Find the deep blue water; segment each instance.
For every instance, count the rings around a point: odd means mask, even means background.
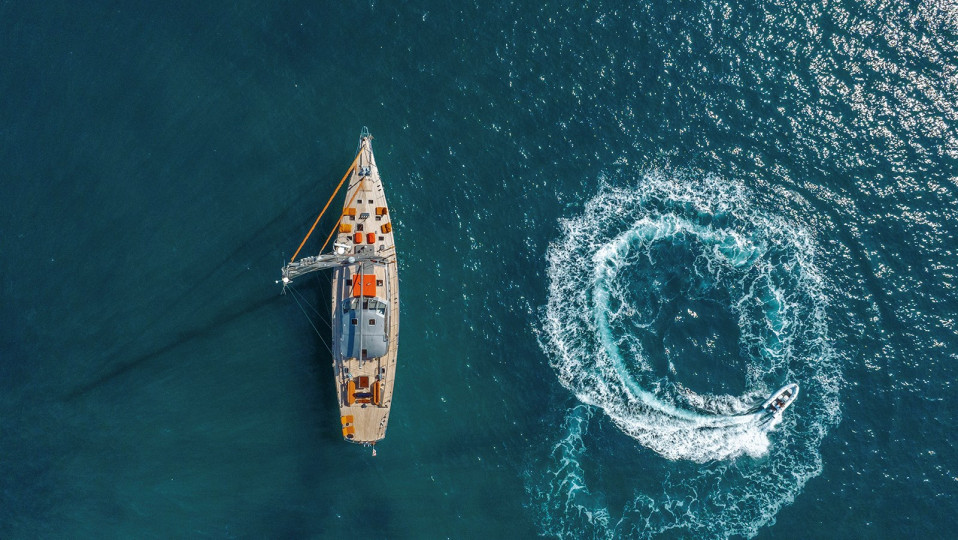
[[[954,447],[958,296],[958,8],[947,2],[679,2],[391,3],[239,2],[223,7],[191,2],[5,2],[0,11],[0,538],[204,537],[331,538],[361,535],[387,538],[830,537],[866,538],[947,537],[958,514],[958,454]],[[402,289],[400,365],[389,430],[376,456],[341,440],[326,346],[274,280],[350,162],[361,126],[369,126],[396,226]],[[765,424],[743,412],[786,382],[798,382],[802,393],[780,422]],[[318,277],[298,289],[321,304],[329,284]]]

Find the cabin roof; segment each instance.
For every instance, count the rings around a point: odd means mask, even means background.
[[[343,307],[341,351],[342,356],[348,358],[361,358],[366,359],[384,356],[388,350],[387,321],[387,304],[380,299],[355,297],[344,301]]]

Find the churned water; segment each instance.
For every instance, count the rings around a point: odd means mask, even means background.
[[[958,512],[958,452],[954,450],[958,296],[958,7],[951,2],[587,2],[393,3],[238,2],[224,7],[191,2],[130,3],[0,2],[0,536],[5,538],[204,537],[564,538],[946,537]],[[394,409],[377,457],[340,439],[329,353],[295,303],[279,294],[279,272],[348,166],[363,125],[369,127],[393,216],[400,259],[402,329]],[[779,421],[753,413],[770,392],[794,381],[802,393]],[[328,301],[328,282],[316,276],[297,287],[316,306]]]

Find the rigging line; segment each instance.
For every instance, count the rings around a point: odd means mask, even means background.
[[[304,295],[297,290],[293,288],[293,293],[299,295],[301,300],[326,324],[331,325],[331,322],[326,319],[322,313],[318,310],[308,301]]]
[[[322,335],[313,323],[308,314],[302,306],[297,298],[295,294],[292,297],[306,317],[309,323],[316,333],[321,339],[324,345],[332,356],[332,351],[330,346],[323,337]]]
[[[292,257],[290,262],[293,262],[300,251],[314,230],[323,215],[346,180],[355,168],[362,153],[361,151],[360,151],[350,166],[346,173],[312,226]]]
[[[318,315],[319,315],[319,312],[308,302],[303,294],[298,292],[299,291],[295,289],[291,287],[289,287],[293,290],[294,294],[298,294],[300,298],[312,311]]]
[[[323,245],[319,251],[321,253],[325,248],[329,241],[337,230],[342,220],[343,216],[341,214],[340,217],[335,224],[329,235]],[[349,207],[359,192],[363,189],[364,178],[361,178],[359,185],[356,190],[350,198],[348,202],[344,206],[344,208]]]

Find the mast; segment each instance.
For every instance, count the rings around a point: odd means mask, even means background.
[[[290,284],[294,278],[313,272],[336,267],[353,265],[357,263],[370,262],[384,263],[384,258],[374,254],[354,255],[346,254],[344,249],[337,247],[336,252],[307,257],[287,264],[282,268],[282,281],[284,288]]]

